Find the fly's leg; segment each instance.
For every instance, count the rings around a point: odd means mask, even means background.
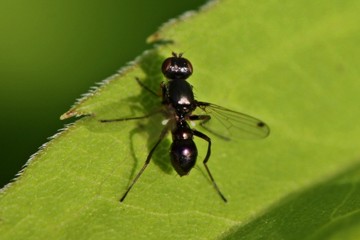
[[[134,185],[140,177],[150,162],[152,156],[154,152],[160,143],[165,137],[168,132],[169,128],[169,127],[167,124],[162,131],[158,140],[154,146],[149,153],[143,166],[134,179],[122,197],[121,196],[120,202],[123,202],[129,192]]]
[[[157,110],[155,111],[150,113],[146,115],[137,117],[129,117],[114,119],[106,119],[98,120],[103,123],[118,122],[124,121],[133,120],[145,119],[153,115],[160,113],[162,113],[162,110]]]
[[[193,130],[193,134],[198,137],[203,139],[204,140],[208,142],[208,147],[206,156],[203,162],[203,163],[208,174],[212,182],[215,189],[220,196],[224,202],[227,202],[227,200],[221,192],[214,179],[207,165],[207,163],[210,157],[211,153],[211,139],[206,135],[196,130]]]
[[[138,77],[135,77],[135,79],[140,86],[141,87],[145,89],[152,94],[157,97],[159,97],[159,95],[147,86],[142,82],[140,80]]]
[[[163,112],[161,111],[163,110],[159,110],[152,112],[146,115],[137,117],[129,117],[114,119],[110,119],[98,120],[103,123],[114,122],[126,121],[131,120],[135,120],[144,119],[149,117],[155,114]],[[135,79],[138,84],[143,88],[152,94],[158,97],[159,95],[157,94],[143,83],[141,82],[139,78],[136,77]]]

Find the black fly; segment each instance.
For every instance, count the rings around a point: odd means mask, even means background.
[[[166,58],[162,65],[162,72],[168,81],[161,84],[162,94],[162,108],[158,111],[151,113],[147,115],[138,117],[103,120],[99,120],[102,122],[112,122],[141,119],[146,118],[156,113],[162,113],[167,119],[167,120],[158,140],[150,151],[142,168],[136,176],[120,200],[122,202],[148,165],[155,150],[170,130],[172,137],[172,143],[170,149],[170,156],[172,164],[177,173],[181,176],[187,175],[194,166],[197,158],[198,153],[197,148],[193,140],[194,136],[198,137],[204,140],[208,143],[207,153],[203,161],[206,170],[212,182],[215,189],[222,199],[227,202],[216,183],[207,165],[209,159],[211,154],[211,139],[205,134],[190,127],[188,121],[200,121],[200,125],[205,129],[217,136],[226,140],[230,139],[233,135],[248,138],[264,138],[268,136],[270,131],[269,127],[263,122],[257,119],[239,112],[233,111],[214,104],[195,100],[191,85],[185,80],[193,73],[193,68],[189,60],[183,58],[181,54],[172,53],[172,57]],[[216,118],[222,127],[222,130],[211,125],[210,114]],[[153,94],[157,96],[157,94],[146,86],[138,79],[136,79],[139,84]],[[192,114],[197,107],[205,113],[198,115]]]

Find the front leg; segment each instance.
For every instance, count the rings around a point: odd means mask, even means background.
[[[113,119],[104,119],[98,121],[104,123],[115,122],[126,121],[130,120],[134,120],[145,119],[153,115],[164,112],[160,109],[161,110],[158,110],[151,112],[148,114],[143,116],[135,117],[129,117]]]

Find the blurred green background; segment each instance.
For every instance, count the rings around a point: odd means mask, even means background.
[[[0,69],[1,149],[0,174],[0,188],[8,183],[22,167],[33,153],[62,127],[73,120],[65,121],[59,121],[60,115],[69,109],[76,99],[88,91],[91,86],[115,73],[122,66],[133,59],[147,49],[152,48],[144,42],[148,36],[156,31],[161,24],[174,17],[186,11],[196,9],[208,1],[202,0],[192,0],[172,1],[164,0],[152,1],[116,0],[100,1],[74,1],[66,0],[48,1],[42,0],[28,1],[22,0],[18,1],[2,0],[0,4]]]

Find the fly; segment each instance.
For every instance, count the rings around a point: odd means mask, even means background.
[[[170,131],[172,136],[172,143],[170,149],[170,157],[172,165],[178,174],[181,176],[187,175],[194,166],[198,155],[198,151],[194,141],[194,137],[200,138],[208,143],[207,152],[203,162],[206,171],[215,189],[225,203],[227,200],[218,187],[207,164],[211,154],[211,139],[205,134],[190,127],[188,121],[199,121],[200,125],[209,132],[217,136],[226,140],[230,140],[233,136],[239,136],[243,138],[264,138],[268,136],[270,132],[269,128],[264,122],[245,114],[238,112],[210,103],[195,100],[192,87],[186,80],[192,75],[193,69],[192,65],[188,59],[182,57],[182,54],[172,53],[172,56],[164,60],[161,70],[168,81],[161,83],[162,96],[161,109],[143,116],[136,117],[102,120],[99,121],[105,123],[132,120],[138,120],[147,118],[156,113],[161,113],[167,118],[163,122],[164,126],[157,141],[150,151],[143,166],[125,192],[119,202],[123,202],[129,192],[140,177],[150,162],[153,154],[160,143]],[[139,85],[147,90],[157,97],[158,95],[136,78]],[[218,120],[218,127],[212,126],[211,116]],[[198,108],[202,110],[204,114],[192,114]]]

